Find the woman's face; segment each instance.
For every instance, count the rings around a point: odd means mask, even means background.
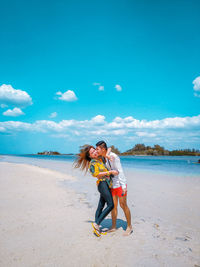
[[[92,148],[90,148],[89,152],[90,158],[97,158],[98,157],[98,153],[97,153],[96,149]]]

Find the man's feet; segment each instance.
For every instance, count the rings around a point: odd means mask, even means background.
[[[123,236],[129,236],[133,231],[132,226],[129,227],[128,226],[125,232],[124,232]]]
[[[116,227],[112,227],[106,232],[111,233],[117,231]]]

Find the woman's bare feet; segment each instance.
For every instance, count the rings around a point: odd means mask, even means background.
[[[97,229],[99,232],[100,230],[99,225],[98,225],[95,223],[93,223],[93,224],[96,230]]]
[[[129,227],[128,226],[125,232],[124,232],[123,236],[129,236],[133,231],[132,226]]]

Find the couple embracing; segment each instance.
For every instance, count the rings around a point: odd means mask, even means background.
[[[111,212],[112,220],[112,226],[108,232],[112,232],[116,231],[117,210],[118,206],[118,202],[123,210],[127,221],[127,228],[124,235],[129,235],[132,233],[131,218],[131,214],[128,206],[127,205],[127,187],[126,180],[120,161],[119,157],[109,149],[108,150],[107,145],[104,141],[100,141],[96,144],[96,148],[90,145],[86,145],[80,148],[80,152],[76,161],[75,166],[77,168],[88,171],[97,179],[97,188],[100,194],[100,197],[97,209],[95,215],[95,223],[92,224],[94,231],[97,236],[100,236],[101,234],[100,224],[107,215]]]

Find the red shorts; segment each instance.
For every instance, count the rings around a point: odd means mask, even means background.
[[[120,197],[127,196],[127,190],[126,192],[123,196],[122,193],[123,195],[122,187],[121,186],[117,188],[111,188],[111,192],[112,196],[118,195],[116,196]]]

